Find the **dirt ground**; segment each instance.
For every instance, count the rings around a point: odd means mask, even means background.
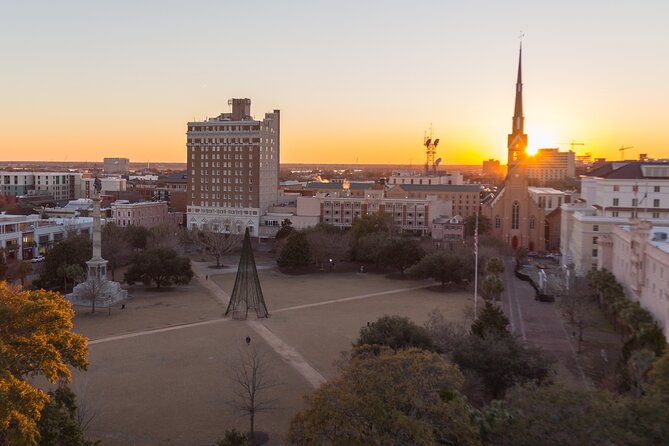
[[[300,373],[251,330],[247,323],[220,317],[225,310],[221,298],[210,293],[212,281],[229,294],[234,282],[235,272],[210,273],[206,288],[202,278],[196,278],[189,286],[160,291],[135,287],[130,289],[131,300],[126,303],[126,308],[113,307],[109,317],[106,309],[99,309],[92,316],[87,308],[80,308],[74,320],[75,330],[90,338],[89,371],[75,373],[73,385],[89,415],[96,414],[86,434],[91,438],[103,440],[103,445],[209,445],[221,438],[228,427],[247,431],[247,421],[236,414],[229,404],[232,399],[231,367],[238,363],[239,349],[247,348],[244,338],[251,335],[253,345],[266,351],[274,379],[282,383],[267,396],[275,399],[278,410],[258,415],[256,429],[269,433],[269,445],[281,444],[291,418],[302,405],[302,397],[314,390]],[[465,308],[472,303],[469,293],[443,293],[425,288],[430,282],[390,279],[374,274],[336,273],[290,276],[269,269],[258,272],[271,317],[260,322],[283,342],[296,350],[308,364],[329,380],[336,375],[335,362],[343,351],[348,351],[363,325],[385,314],[403,314],[422,324],[431,310],[438,308],[451,320],[461,320]]]

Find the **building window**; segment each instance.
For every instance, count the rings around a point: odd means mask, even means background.
[[[660,192],[660,186],[654,186],[654,192]]]
[[[612,213],[612,217],[617,217],[619,216],[619,212],[617,211],[613,211]]]
[[[593,230],[594,232],[598,232],[599,230],[599,225],[593,225]]]
[[[613,206],[619,206],[619,198],[613,198]]]
[[[495,228],[499,229],[501,226],[501,219],[498,214],[496,217],[495,215]]]
[[[519,227],[519,204],[517,201],[513,203],[512,210],[512,221],[511,223],[512,229],[518,229]]]
[[[660,207],[660,199],[654,199],[653,202],[653,207]]]
[[[613,187],[613,191],[617,192],[618,191],[620,190],[619,185],[614,185]]]
[[[598,237],[593,237],[593,239],[592,243],[596,245],[597,243],[598,245]]]
[[[593,248],[592,251],[592,257],[597,257],[598,255],[598,250],[597,248]]]
[[[638,206],[638,200],[637,198],[633,198],[632,201],[632,206],[634,207]]]
[[[661,218],[660,217],[660,213],[658,212],[653,212],[652,214],[652,218],[657,219]]]
[[[530,216],[529,225],[530,229],[534,229],[535,227],[535,218],[533,215],[531,218]]]

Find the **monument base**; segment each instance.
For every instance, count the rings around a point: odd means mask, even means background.
[[[72,305],[83,306],[92,306],[91,297],[93,294],[96,296],[95,303],[95,307],[107,307],[122,302],[128,298],[127,290],[122,289],[120,282],[110,281],[106,279],[98,282],[88,280],[75,286],[72,292],[65,296]]]

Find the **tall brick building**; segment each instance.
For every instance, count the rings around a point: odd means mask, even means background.
[[[232,111],[204,121],[189,122],[187,130],[187,164],[188,188],[187,225],[227,232],[242,232],[248,226],[252,236],[257,236],[260,218],[278,199],[278,184],[280,149],[280,110],[266,113],[263,120],[255,120],[250,113],[251,99],[230,99]]]

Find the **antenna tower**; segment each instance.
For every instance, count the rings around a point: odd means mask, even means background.
[[[435,174],[437,165],[435,164],[436,149],[439,143],[439,139],[433,139],[433,130],[432,125],[430,125],[429,138],[426,131],[424,137],[424,145],[426,149],[426,153],[425,174],[429,175],[431,169]]]

